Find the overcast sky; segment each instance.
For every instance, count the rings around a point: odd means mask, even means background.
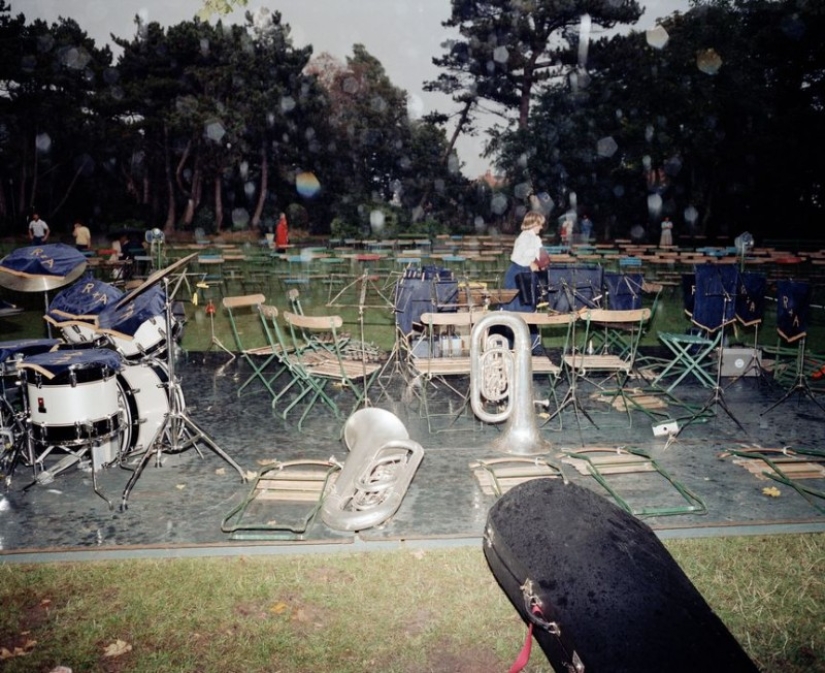
[[[283,22],[291,27],[295,46],[312,45],[316,55],[326,51],[342,60],[352,53],[352,44],[360,43],[383,64],[393,84],[406,90],[410,99],[410,113],[417,116],[435,109],[448,110],[450,102],[446,97],[421,91],[422,81],[436,79],[439,70],[432,65],[432,58],[443,53],[441,45],[448,33],[440,24],[449,17],[451,0],[278,0],[268,3],[250,0],[248,10],[253,11],[261,6],[282,12]],[[202,0],[10,0],[12,14],[23,13],[29,21],[37,17],[53,23],[61,16],[73,18],[100,46],[110,42],[110,34],[129,39],[135,35],[134,16],[167,26],[191,19],[202,6]],[[657,18],[688,7],[688,0],[640,0],[646,11],[634,29],[644,30],[653,26]],[[479,156],[479,142],[468,138],[461,141],[458,148],[461,160],[466,164],[464,171],[470,177],[484,174],[488,162]],[[245,9],[222,20],[241,24]]]

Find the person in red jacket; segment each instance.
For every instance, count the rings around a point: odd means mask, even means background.
[[[277,252],[285,252],[287,246],[289,242],[289,232],[287,219],[285,213],[281,212],[276,226],[275,239],[275,247]]]

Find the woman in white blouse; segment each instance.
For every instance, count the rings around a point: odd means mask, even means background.
[[[547,267],[548,258],[541,239],[540,234],[546,222],[544,215],[536,211],[530,211],[525,216],[522,222],[520,235],[516,238],[510,258],[510,265],[506,272],[503,285],[505,289],[518,289],[517,278],[519,274],[542,270]],[[503,307],[507,310],[531,312],[536,309],[532,306],[523,304],[517,295],[513,301]]]

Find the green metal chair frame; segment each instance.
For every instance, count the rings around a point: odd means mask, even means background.
[[[270,346],[278,358],[281,365],[290,377],[290,381],[281,387],[273,396],[271,403],[273,410],[277,407],[282,398],[297,385],[298,389],[295,396],[291,401],[282,411],[282,416],[285,420],[290,410],[304,398],[309,393],[316,391],[316,385],[306,374],[303,367],[297,362],[298,355],[295,351],[294,346],[287,342],[278,320],[280,313],[274,305],[260,304],[259,308],[263,329]]]
[[[238,397],[253,382],[258,378],[273,398],[276,394],[273,383],[283,372],[283,368],[279,365],[274,373],[268,374],[267,370],[275,363],[279,362],[278,356],[271,343],[263,346],[250,347],[245,341],[239,321],[242,310],[251,313],[258,310],[265,300],[264,294],[251,294],[227,297],[222,298],[222,305],[228,316],[235,343],[242,359],[251,367],[253,372],[237,390]]]
[[[707,509],[702,499],[683,484],[671,476],[658,462],[641,450],[624,447],[615,449],[603,448],[587,448],[563,453],[570,459],[584,461],[590,474],[610,495],[622,509],[638,517],[679,515],[684,514],[706,514]],[[639,472],[655,472],[669,484],[686,503],[681,506],[672,506],[662,507],[648,506],[634,508],[618,492],[605,476],[609,474],[626,474],[632,470],[631,465],[638,467]],[[610,455],[616,456],[616,464],[611,464]]]
[[[327,391],[329,383],[337,383],[341,388],[350,390],[355,399],[351,412],[355,410],[366,401],[369,387],[380,371],[381,363],[345,359],[342,352],[342,339],[338,338],[344,322],[339,315],[310,316],[284,312],[283,317],[289,327],[294,353],[292,361],[296,368],[306,380],[312,382],[313,389],[298,424],[299,429],[319,398],[326,403],[338,419],[342,416],[340,406]],[[331,338],[322,340],[313,338],[317,334],[329,334]]]

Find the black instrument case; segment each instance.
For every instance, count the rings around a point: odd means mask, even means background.
[[[642,522],[590,489],[558,479],[535,479],[516,486],[502,496],[489,511],[484,537],[484,554],[496,579],[527,625],[533,623],[533,634],[556,673],[660,673],[757,672],[757,668],[650,528]]]

